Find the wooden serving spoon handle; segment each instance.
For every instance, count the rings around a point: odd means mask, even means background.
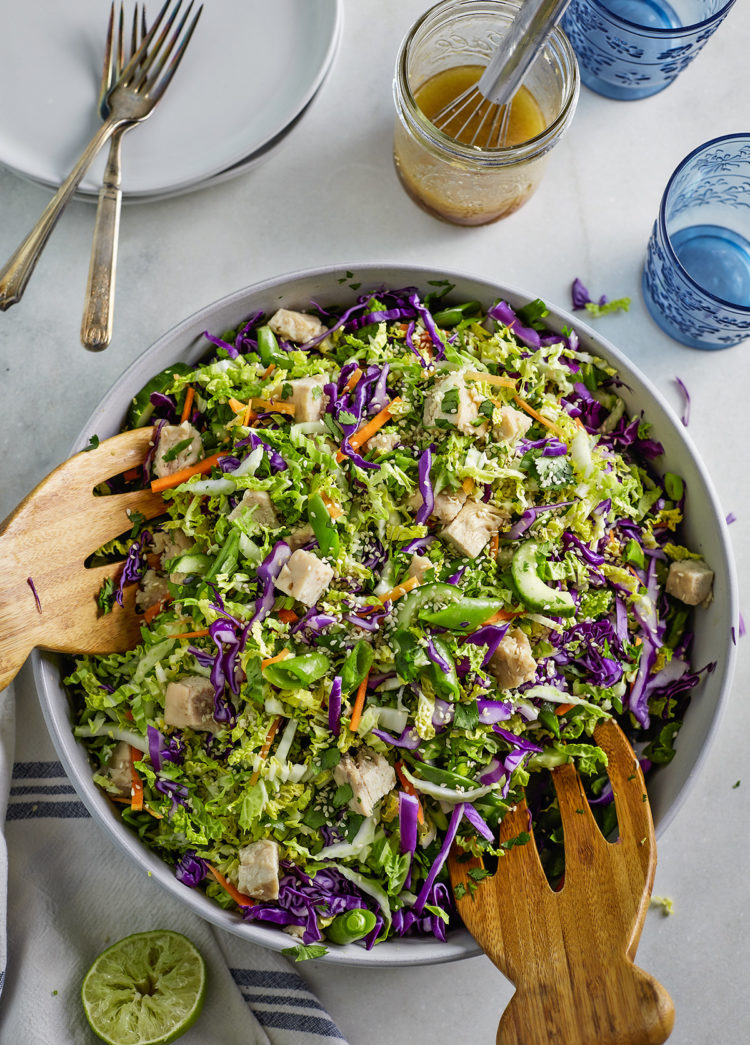
[[[498,1045],[663,1045],[671,1033],[674,1022],[674,1008],[670,996],[656,980],[624,958],[604,969],[592,953],[588,959],[585,954],[578,954],[575,968],[556,978],[546,978],[520,985],[500,1019],[496,1040]]]

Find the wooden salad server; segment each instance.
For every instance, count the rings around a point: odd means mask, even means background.
[[[0,526],[0,691],[13,679],[34,646],[59,652],[100,653],[121,652],[138,644],[141,622],[134,612],[135,584],[126,588],[122,608],[115,604],[111,613],[101,615],[96,599],[105,578],[118,576],[118,563],[86,568],[85,561],[99,546],[131,529],[128,512],[140,512],[147,520],[165,511],[162,495],[146,490],[96,497],[95,486],[144,462],[154,430],[150,427],[129,431],[103,441],[97,448],[76,454],[50,473]]]
[[[642,772],[633,750],[616,723],[606,720],[595,730],[595,739],[608,755],[608,773],[614,791],[619,830],[617,842],[605,841],[592,815],[580,778],[572,765],[563,765],[552,771],[564,830],[565,870],[563,887],[554,892],[548,883],[533,839],[505,850],[495,874],[476,883],[469,874],[483,863],[454,846],[449,861],[452,884],[466,890],[456,904],[463,921],[496,966],[514,983],[517,989],[500,1020],[496,1045],[661,1045],[670,1035],[674,1021],[673,1002],[662,986],[633,963],[652,889],[656,863],[654,830]],[[523,802],[500,825],[500,842],[507,842],[529,829],[529,813]]]

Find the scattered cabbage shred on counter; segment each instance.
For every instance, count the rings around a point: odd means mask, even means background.
[[[164,490],[165,515],[101,549],[100,555],[128,560],[118,582],[99,598],[103,611],[133,583],[144,619],[141,644],[129,654],[75,657],[67,679],[76,706],[76,733],[88,747],[97,784],[117,803],[124,821],[175,870],[178,879],[249,921],[283,927],[305,948],[347,938],[341,927],[352,910],[367,911],[365,947],[393,936],[432,934],[440,940],[457,921],[445,864],[450,846],[498,859],[497,824],[525,790],[547,873],[560,872],[561,828],[548,769],[574,761],[605,832],[616,822],[604,755],[591,736],[599,719],[615,715],[635,745],[645,768],[667,762],[699,672],[690,663],[692,608],[710,601],[713,573],[679,538],[687,491],[680,476],[659,471],[660,447],[644,418],[628,416],[615,369],[581,349],[575,332],[547,330],[542,301],[515,310],[501,300],[484,312],[476,301],[454,306],[448,283],[367,295],[339,310],[301,302],[301,310],[246,316],[238,330],[207,334],[206,363],[168,367],[132,402],[131,425],[154,424],[155,444],[143,472]]]

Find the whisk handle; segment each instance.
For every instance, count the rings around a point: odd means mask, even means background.
[[[506,104],[519,88],[529,67],[567,7],[570,0],[526,0],[513,20],[510,29],[487,66],[477,85],[482,95],[498,105]]]

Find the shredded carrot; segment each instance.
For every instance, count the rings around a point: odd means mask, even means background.
[[[282,716],[277,716],[272,723],[269,729],[262,747],[259,754],[261,764],[268,755],[275,736],[282,721]],[[260,776],[260,765],[253,773],[250,780],[251,788],[257,782]]]
[[[381,602],[394,601],[418,586],[419,582],[415,576],[412,576],[379,597]]]
[[[111,795],[106,796],[112,801],[124,805],[130,806],[131,802],[131,799],[124,796]],[[144,805],[143,810],[156,819],[162,819],[163,815]]]
[[[351,392],[356,386],[362,376],[362,370],[358,368],[353,371],[346,384],[343,391],[347,392]]]
[[[168,636],[171,638],[176,639],[188,639],[205,637],[210,634],[210,630],[208,628]]]
[[[133,481],[139,479],[142,474],[142,467],[139,466],[129,469],[123,473],[123,478],[127,481]]]
[[[514,395],[514,401],[527,413],[536,420],[555,434],[560,438],[564,438],[564,434],[560,428],[553,422],[546,418],[537,411],[528,403],[518,395]]]
[[[172,601],[172,596],[168,596],[147,608],[144,613],[143,616],[144,623],[149,624],[168,603]]]
[[[502,621],[508,621],[512,620],[517,616],[521,615],[523,611],[518,611],[504,610],[500,609],[485,622],[485,625],[493,624]]]
[[[555,714],[558,716],[561,716],[565,714],[576,706],[575,704],[567,703],[562,703],[564,704],[559,704],[555,710]]]
[[[252,408],[251,401],[246,404],[234,398],[230,397],[227,403],[237,416],[237,420],[242,414],[241,423],[244,427],[249,427],[251,423],[257,416]]]
[[[332,520],[334,520],[344,514],[340,506],[336,503],[325,493],[321,492],[320,496]]]
[[[392,418],[391,409],[393,406],[401,402],[400,397],[395,397],[389,404],[375,415],[363,426],[355,432],[349,439],[350,446],[355,450],[359,449],[366,442],[385,424]],[[337,462],[341,463],[345,458],[343,451],[338,451],[336,458]]]
[[[462,482],[462,488],[467,495],[469,495],[473,492],[475,485],[474,479],[470,477],[466,477]]]
[[[466,380],[480,381],[501,387],[517,389],[517,381],[508,377],[494,375],[487,373],[472,371],[465,371],[464,376]]]
[[[226,453],[215,453],[192,465],[166,476],[152,480],[151,485],[151,491],[157,493],[180,485],[194,475],[203,474],[210,471]]]
[[[134,763],[143,757],[143,753],[138,749],[131,746],[130,751],[131,785],[131,795],[130,806],[133,811],[141,811],[143,808],[143,783],[135,767]]]
[[[499,550],[499,534],[496,532],[492,534],[490,541],[490,554],[493,558],[497,558]]]
[[[280,661],[290,656],[290,651],[284,647],[277,655],[261,660],[261,668],[263,669],[269,665]]]
[[[278,616],[282,623],[294,623],[299,620],[298,614],[294,611],[290,609],[282,609],[278,611]]]
[[[276,364],[272,362],[267,367],[261,375],[262,380],[267,378],[275,370]]]
[[[404,791],[412,797],[416,797],[418,802],[417,817],[419,823],[424,823],[424,815],[421,803],[412,782],[408,780],[403,772],[402,764],[399,760],[395,765],[396,772],[402,787]]]
[[[255,900],[242,893],[224,876],[215,868],[210,864],[208,865],[210,872],[217,882],[230,896],[239,906],[244,907],[254,906],[256,902]]]
[[[350,720],[350,724],[349,729],[355,733],[359,725],[366,698],[367,685],[369,677],[369,669],[365,676],[362,680],[358,688],[355,701]]]
[[[195,392],[193,386],[187,386],[186,395],[181,415],[181,424],[189,420],[190,415],[194,399]]]
[[[296,406],[293,404],[260,398],[252,398],[251,403],[253,409],[257,410],[281,413],[289,415],[293,417],[296,413]]]

